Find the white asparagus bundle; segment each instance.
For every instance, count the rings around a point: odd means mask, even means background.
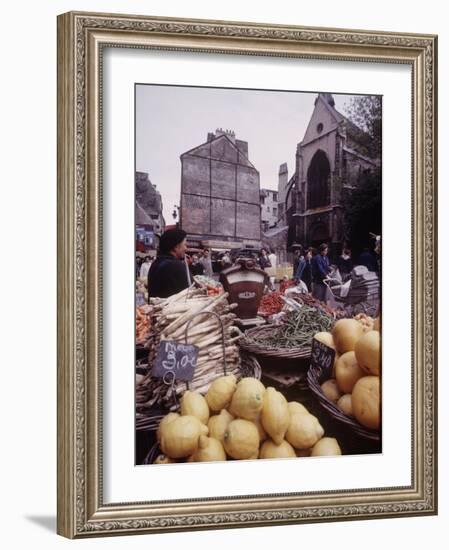
[[[224,300],[228,297],[228,293],[223,293],[216,297],[209,303],[201,301],[199,304],[195,304],[193,301],[191,310],[183,314],[176,320],[171,323],[164,331],[164,336],[174,335],[173,334],[176,329],[192,320],[193,321],[194,317],[200,312],[204,313],[213,311],[215,305],[220,301]]]
[[[199,350],[194,376],[188,385],[192,389],[200,389],[205,392],[213,380],[223,374],[226,365],[227,374],[234,373],[238,375],[240,366],[240,356],[236,343],[241,335],[240,331],[232,325],[236,316],[233,312],[237,304],[229,304],[227,300],[229,294],[225,293],[215,296],[208,296],[206,290],[190,288],[166,299],[151,298],[149,307],[152,324],[152,335],[148,359],[150,368],[154,364],[161,341],[172,340],[197,346]],[[179,395],[186,390],[186,382],[175,382],[174,387],[168,386],[160,379],[151,378],[151,371],[138,386],[136,392],[137,409],[148,409],[158,404],[170,405],[174,395]]]

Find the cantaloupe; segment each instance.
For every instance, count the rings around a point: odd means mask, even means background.
[[[348,416],[353,416],[352,401],[352,395],[350,394],[343,394],[337,402],[337,406],[342,412]]]
[[[354,351],[350,351],[341,355],[337,361],[336,366],[336,379],[338,387],[342,393],[351,393],[356,382],[362,377],[366,375],[365,371],[361,369],[356,358]]]
[[[333,325],[332,334],[337,352],[341,354],[354,350],[357,341],[364,333],[362,325],[356,319],[340,319]]]
[[[373,429],[379,429],[381,421],[380,396],[380,379],[376,376],[365,376],[358,381],[355,385],[352,394],[352,406],[354,416],[359,423],[368,428]]]
[[[335,379],[329,379],[321,384],[321,388],[324,394],[329,400],[333,402],[337,402],[339,398],[340,398],[342,394],[339,388]]]
[[[380,334],[377,330],[373,330],[366,333],[357,341],[355,348],[355,356],[359,365],[365,372],[372,375],[379,376],[380,372],[381,355]]]

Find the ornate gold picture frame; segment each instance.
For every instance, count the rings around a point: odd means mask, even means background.
[[[437,137],[437,36],[429,35],[298,27],[294,26],[69,12],[58,17],[58,534],[72,538],[111,535],[288,524],[310,522],[429,515],[437,513],[437,371],[437,292],[436,175]],[[411,433],[410,463],[411,484],[314,491],[209,496],[204,498],[154,499],[149,486],[147,501],[107,502],[104,497],[105,484],[103,430],[106,411],[103,407],[104,344],[103,335],[103,284],[108,276],[103,267],[104,210],[103,151],[103,55],[108,48],[138,51],[198,52],[205,56],[238,54],[243,60],[257,57],[320,60],[366,64],[373,63],[408,66],[411,71],[411,205],[411,250],[407,251],[406,274],[411,273],[411,311],[404,312],[411,325],[411,414],[409,426]]]

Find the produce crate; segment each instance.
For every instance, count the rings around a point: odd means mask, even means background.
[[[335,403],[329,400],[322,391],[321,386],[324,382],[330,378],[331,372],[316,365],[311,365],[308,371],[307,378],[309,387],[311,391],[315,396],[321,406],[332,420],[336,421],[339,425],[345,427],[360,438],[369,440],[380,443],[381,439],[381,431],[369,429],[363,426],[352,417],[345,414],[337,407]]]

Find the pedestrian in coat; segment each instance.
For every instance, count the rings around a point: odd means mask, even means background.
[[[148,293],[149,297],[155,297],[166,298],[181,291],[189,286],[190,276],[187,265],[185,261],[186,243],[186,232],[179,229],[170,229],[161,235],[159,246],[158,255],[152,264],[148,273]]]
[[[328,245],[324,243],[319,246],[319,253],[312,258],[312,276],[313,280],[312,291],[312,295],[319,300],[326,303],[326,296],[327,288],[324,281],[328,274],[330,269],[328,255]]]

